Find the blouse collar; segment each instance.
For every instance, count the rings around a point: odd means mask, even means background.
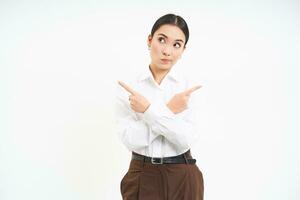
[[[154,81],[154,78],[151,71],[150,70],[150,64],[149,66],[144,68],[140,74],[138,78],[139,81],[141,81],[152,77]],[[175,81],[178,82],[180,79],[179,73],[173,68],[171,68],[169,72],[167,74],[165,78],[169,77]]]

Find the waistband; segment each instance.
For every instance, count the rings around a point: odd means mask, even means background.
[[[194,164],[196,163],[196,159],[193,159],[191,155],[190,150],[188,150],[188,151],[182,154],[176,156],[168,157],[150,157],[139,154],[133,151],[132,152],[132,159],[135,160],[140,160],[148,163],[155,164],[184,164],[182,163],[190,164]]]

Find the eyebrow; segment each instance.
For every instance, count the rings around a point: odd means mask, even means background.
[[[167,38],[168,38],[165,34],[161,33],[158,33],[158,35],[161,35]],[[176,39],[175,41],[179,41],[183,43],[184,43],[184,41],[180,39]]]

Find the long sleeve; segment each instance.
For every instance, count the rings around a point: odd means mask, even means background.
[[[163,135],[167,139],[172,143],[175,144],[178,149],[183,150],[190,148],[193,143],[198,140],[198,133],[196,121],[197,114],[197,108],[195,100],[192,95],[189,101],[188,108],[180,113],[174,114],[165,104],[161,103],[151,104],[147,110],[142,114],[140,115],[143,120],[151,127],[153,132]]]
[[[117,133],[119,137],[128,150],[132,151],[149,146],[152,142],[158,135],[153,132],[148,129],[150,129],[149,125],[144,122],[146,121],[141,120],[137,115],[131,108],[128,99],[128,94],[122,90],[125,90],[118,85],[116,91],[115,114],[117,129]]]

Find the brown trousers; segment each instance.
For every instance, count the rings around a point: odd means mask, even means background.
[[[160,164],[156,165],[138,160],[131,160],[128,172],[124,176],[121,181],[120,186],[121,193],[123,200],[203,200],[204,194],[204,185],[202,172],[201,172],[196,164]]]

